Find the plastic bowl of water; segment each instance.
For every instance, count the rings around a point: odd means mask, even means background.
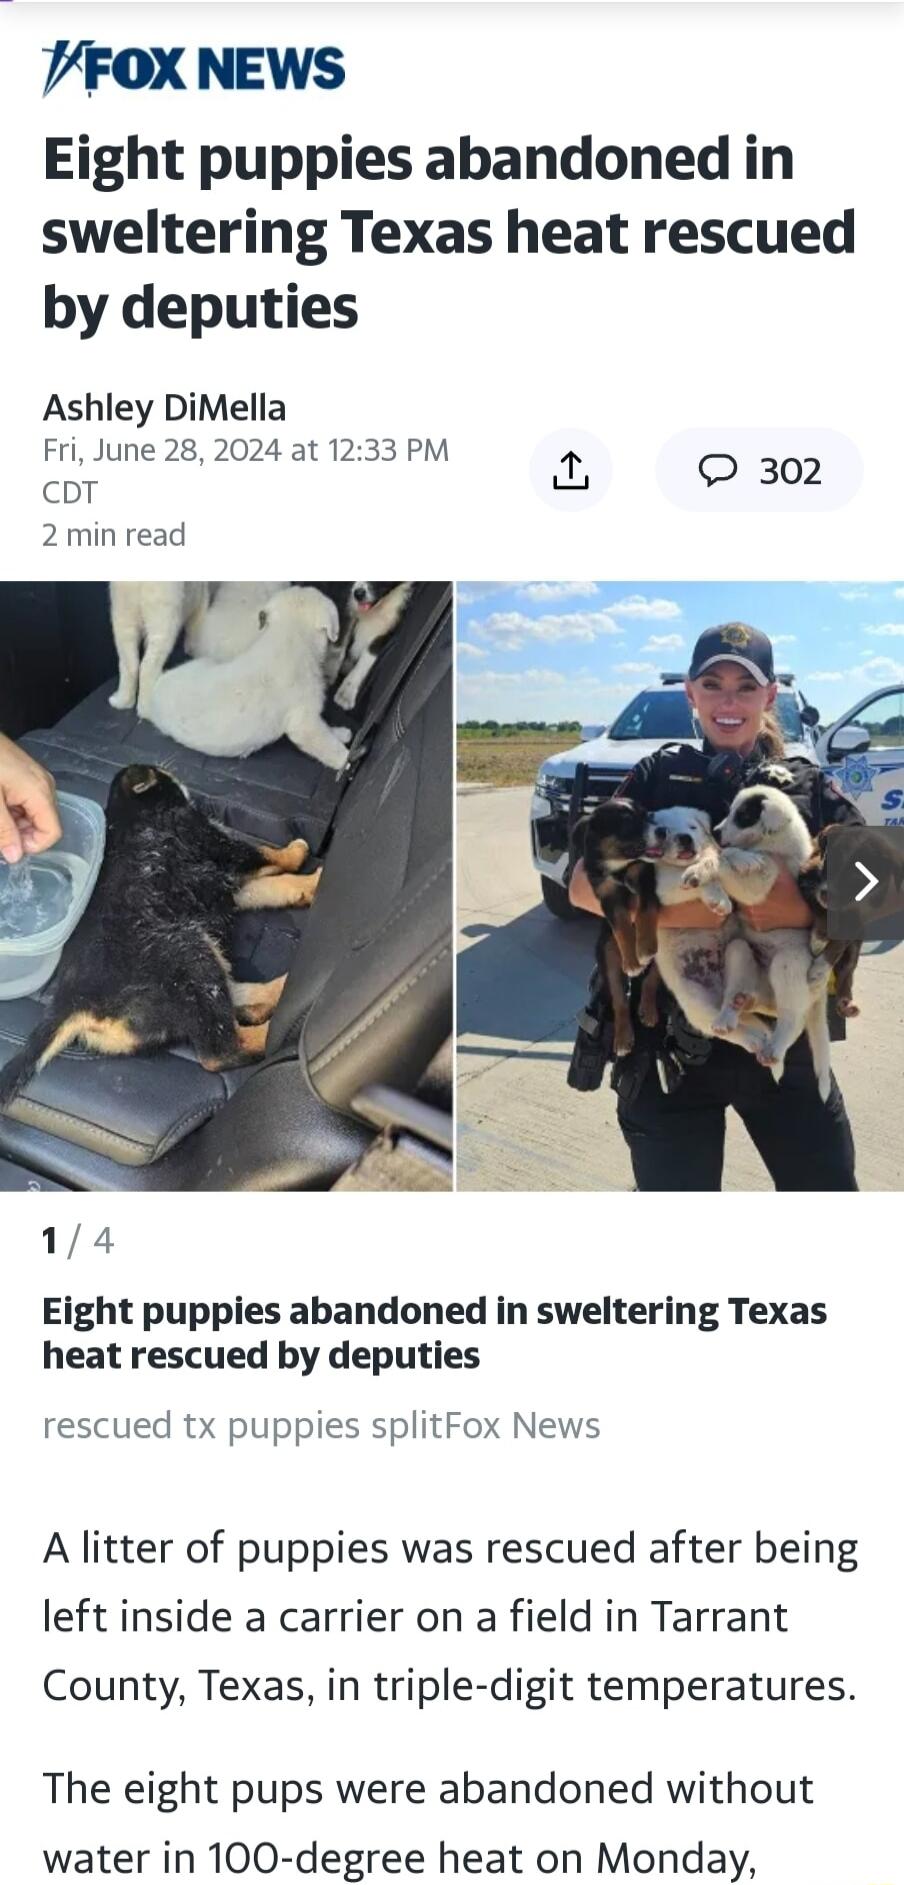
[[[57,798],[63,838],[52,848],[11,867],[0,858],[0,1000],[17,998],[34,993],[48,982],[59,962],[65,942],[77,926],[91,897],[103,857],[106,828],[103,807],[87,799],[60,791]]]

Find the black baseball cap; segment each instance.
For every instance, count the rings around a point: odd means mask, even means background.
[[[764,633],[743,623],[735,622],[709,628],[700,635],[694,649],[687,677],[694,681],[707,669],[721,661],[730,660],[743,667],[763,686],[772,684],[775,678],[772,643]]]

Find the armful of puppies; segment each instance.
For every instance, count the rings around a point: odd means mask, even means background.
[[[786,867],[780,866],[773,887],[760,902],[743,905],[744,920],[749,928],[759,931],[789,928],[807,928],[812,925],[813,917],[793,875]],[[719,929],[726,917],[714,911],[701,901],[660,908],[658,915],[659,927]]]
[[[791,872],[783,867],[778,871],[773,888],[761,903],[745,906],[745,920],[752,929],[761,930],[811,927],[812,915]],[[659,909],[658,926],[717,930],[725,919],[699,900]],[[569,884],[569,896],[572,906],[599,915],[599,904],[590,886],[584,863],[579,861],[576,865]]]

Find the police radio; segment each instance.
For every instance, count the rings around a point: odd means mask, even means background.
[[[733,793],[744,775],[744,761],[740,755],[730,750],[715,755],[708,763],[706,776],[707,780],[716,784],[727,792]]]

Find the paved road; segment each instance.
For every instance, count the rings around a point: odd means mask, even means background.
[[[579,1095],[565,1085],[577,1013],[582,1005],[592,958],[593,926],[590,918],[563,925],[545,911],[528,851],[529,788],[463,791],[458,798],[458,889],[460,941],[458,976],[459,1058],[459,1187],[478,1190],[604,1190],[630,1188],[633,1178],[616,1121],[614,1097],[607,1082],[598,1094]],[[835,1071],[844,1091],[858,1150],[858,1175],[862,1189],[893,1190],[901,1187],[900,1120],[904,1090],[904,947],[862,959],[856,982],[862,1017],[849,1027],[848,1040],[833,1049]],[[740,1123],[730,1114],[725,1188],[737,1190],[769,1189],[769,1180]]]

